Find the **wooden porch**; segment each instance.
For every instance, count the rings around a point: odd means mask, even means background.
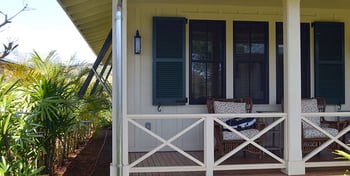
[[[137,165],[137,167],[156,167],[179,166],[193,166],[196,164],[177,152],[170,151],[168,152],[158,152],[154,154],[142,162]],[[214,171],[214,176],[253,176],[257,175],[264,176],[286,176],[286,174],[282,173],[280,169],[266,169],[262,170],[246,170],[224,171]],[[240,164],[263,163],[277,163],[274,159],[266,155],[261,159],[259,159],[255,156],[248,153],[244,154],[241,152],[233,156],[222,164]],[[350,168],[350,167],[331,167],[327,168],[323,167],[317,168],[307,168],[305,176],[333,176],[337,175],[340,176],[344,174],[346,170]],[[152,172],[148,173],[130,173],[130,176],[190,176],[205,176],[205,172],[160,172],[158,173]],[[322,152],[316,156],[311,160],[315,161],[333,161],[336,156],[328,152]],[[147,153],[137,152],[130,152],[129,155],[129,161],[132,162],[136,160],[142,156]],[[199,160],[203,162],[203,151],[193,151],[188,153]]]

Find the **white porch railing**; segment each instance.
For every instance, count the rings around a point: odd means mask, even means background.
[[[236,170],[269,169],[282,169],[286,168],[286,162],[283,156],[278,156],[265,147],[254,141],[278,125],[284,123],[284,129],[286,132],[287,114],[285,113],[250,113],[248,114],[157,114],[137,115],[131,114],[127,115],[128,127],[132,125],[161,142],[161,143],[141,157],[129,163],[127,167],[129,173],[165,172],[191,172],[202,171],[207,173],[207,175],[213,175],[213,171]],[[319,127],[314,125],[304,117],[341,117],[350,116],[350,113],[302,113],[302,120],[311,125],[326,135],[331,139],[310,153],[303,157],[306,167],[342,166],[350,165],[345,161],[309,162],[307,161],[333,142],[336,142],[350,152],[350,147],[348,146],[338,139],[350,130],[349,125],[336,136],[331,136]],[[214,122],[218,123],[234,132],[246,141],[241,144],[223,156],[215,160],[214,153]],[[193,162],[196,165],[186,166],[168,166],[140,167],[136,166],[148,158],[153,154],[159,151],[166,146],[177,152]],[[252,117],[263,120],[267,118],[272,118],[276,119],[252,138],[248,138],[221,121],[220,118],[245,118]],[[183,136],[192,129],[202,125],[203,129],[204,153],[204,160],[202,161],[194,157],[182,149],[171,143]],[[190,119],[194,120],[191,124],[181,130],[171,137],[166,139],[157,134],[153,131],[149,130],[136,121],[139,120],[158,120],[171,120],[175,119],[180,120]],[[222,163],[238,152],[249,144],[253,145],[278,162],[261,163],[242,164],[224,164]],[[289,148],[286,146],[282,148]],[[129,153],[126,150],[124,152]]]
[[[284,159],[276,155],[264,147],[255,142],[254,141],[276,126],[283,122],[286,117],[286,113],[251,113],[247,114],[174,114],[166,114],[134,115],[128,115],[127,117],[129,125],[133,125],[161,142],[162,143],[151,150],[141,157],[128,164],[128,170],[130,173],[155,172],[169,172],[204,171],[207,173],[212,173],[213,171],[226,170],[262,169],[281,168],[285,168],[285,163]],[[246,141],[239,146],[217,160],[214,159],[214,121],[230,129]],[[165,147],[166,145],[176,151],[195,163],[197,165],[191,166],[177,166],[155,167],[137,167],[138,164],[145,160],[153,154]],[[220,118],[232,118],[242,118],[253,117],[261,119],[274,117],[275,119],[277,116],[277,120],[270,124],[254,137],[250,139],[230,127],[220,120]],[[137,120],[147,120],[152,120],[159,119],[163,120],[178,119],[193,119],[194,122],[180,131],[172,137],[165,139],[156,134],[137,122]],[[198,160],[180,148],[172,144],[173,141],[184,135],[189,131],[199,125],[203,125],[204,157],[203,161]],[[223,162],[249,144],[251,144],[258,148],[279,162],[277,163],[264,163],[256,164],[258,163],[246,164],[222,164]]]
[[[350,147],[344,143],[345,142],[338,139],[343,136],[350,131],[350,126],[348,125],[335,136],[333,136],[326,131],[324,130],[320,127],[314,124],[309,120],[306,118],[314,118],[325,117],[334,118],[334,120],[337,120],[342,117],[350,117],[350,112],[322,112],[318,113],[302,113],[302,120],[324,134],[330,139],[303,157],[303,161],[305,162],[305,166],[308,167],[324,167],[345,166],[349,166],[349,161],[337,161],[335,160],[331,162],[328,161],[324,162],[321,161],[317,162],[313,162],[309,161],[309,160],[321,151],[334,142],[335,142],[345,149],[347,153],[348,152],[350,151]]]

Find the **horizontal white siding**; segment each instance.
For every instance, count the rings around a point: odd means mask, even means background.
[[[131,1],[128,5],[127,19],[128,43],[128,59],[128,76],[128,94],[127,98],[128,104],[128,114],[177,114],[206,113],[206,106],[202,105],[168,106],[160,106],[161,112],[158,112],[157,106],[152,106],[152,16],[159,16],[184,17],[188,19],[222,20],[226,20],[226,91],[227,97],[233,97],[233,46],[232,41],[233,29],[232,22],[236,20],[253,21],[269,21],[269,87],[270,105],[254,105],[253,111],[262,110],[280,110],[280,105],[276,105],[276,83],[275,60],[276,56],[275,45],[275,22],[282,22],[282,8],[274,7],[253,7],[209,5],[193,5],[189,4],[183,5],[146,4],[134,3]],[[345,83],[346,87],[350,87],[350,68],[350,29],[350,11],[342,10],[302,8],[302,12],[301,21],[310,23],[316,21],[336,21],[345,23],[345,62],[346,72]],[[175,132],[186,127],[192,120],[171,120],[170,123],[163,120],[144,120],[139,122],[144,125],[149,122],[152,130],[169,137]],[[129,128],[129,151],[140,151],[147,150],[158,144],[158,142],[134,128]],[[191,134],[176,142],[186,150],[195,150],[202,149],[203,143],[203,129],[198,128],[190,132]],[[140,55],[134,55],[133,50],[133,40],[136,30],[139,30],[142,38],[142,51]],[[311,37],[311,93],[313,96],[313,74],[313,28],[311,27],[310,35]],[[189,75],[188,60],[188,24],[187,27],[186,58],[187,91],[187,98],[189,90],[188,79]],[[350,89],[346,88],[346,104],[342,109],[350,109]],[[336,106],[328,106],[327,111],[334,111]]]

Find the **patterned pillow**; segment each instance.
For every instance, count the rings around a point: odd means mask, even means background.
[[[217,113],[223,113],[221,114],[230,113],[246,113],[246,103],[232,102],[214,101],[214,112]]]
[[[319,112],[317,101],[317,99],[303,99],[301,102],[301,111],[302,113],[306,113]],[[320,121],[319,117],[309,117],[308,120],[309,120],[313,123],[319,126],[320,126]],[[312,127],[304,122],[303,122],[303,128],[309,128]]]
[[[246,113],[246,103],[233,102],[215,101],[214,102],[214,111],[215,113],[224,114],[241,113]],[[223,122],[224,121],[231,119],[232,118],[222,118]]]
[[[318,108],[317,99],[305,99],[301,101],[301,112],[306,113],[319,112]]]

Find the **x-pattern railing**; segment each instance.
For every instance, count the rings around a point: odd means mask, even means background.
[[[322,116],[323,117],[333,117],[333,118],[349,116],[350,114],[348,113],[341,113],[337,112],[337,113],[332,112],[328,113],[321,112],[319,113],[302,113],[302,121],[308,124],[329,138],[328,140],[303,157],[303,161],[306,162],[309,160],[321,151],[323,150],[334,142],[335,142],[347,150],[350,151],[350,147],[342,141],[338,139],[343,136],[348,132],[350,131],[350,126],[345,127],[345,128],[338,132],[339,133],[335,136],[334,136],[330,134],[319,126],[308,119],[306,118],[318,118]]]
[[[245,140],[244,142],[220,158],[215,162],[215,166],[217,166],[232,156],[240,151],[245,147],[250,144],[254,145],[257,148],[265,153],[269,155],[281,163],[285,163],[283,159],[275,154],[271,152],[264,147],[255,142],[255,140],[261,137],[269,131],[275,127],[280,124],[285,120],[285,116],[281,114],[274,114],[273,117],[280,117],[272,123],[263,129],[257,134],[251,138],[249,138],[238,131],[234,129],[218,118],[215,118],[215,122],[216,122],[237,135],[241,138]],[[239,117],[246,116],[247,116],[245,113],[244,115],[238,115]],[[248,117],[252,117],[252,114],[249,114]],[[263,118],[263,117],[264,116],[260,117]]]
[[[249,114],[193,114],[169,115],[171,114],[163,115],[128,115],[128,122],[137,128],[141,129],[142,131],[160,141],[161,143],[145,154],[128,165],[129,171],[132,172],[154,172],[187,171],[226,170],[233,170],[236,168],[242,168],[246,167],[255,168],[284,168],[284,159],[271,152],[263,146],[262,146],[254,141],[268,132],[268,131],[285,121],[286,113],[251,113]],[[209,131],[213,131],[215,121],[238,135],[245,140],[242,144],[217,160],[214,161],[213,147],[209,145],[214,143],[214,139],[213,134],[206,133]],[[137,167],[137,165],[148,158],[152,155],[166,146],[171,148],[195,163],[197,165],[187,166],[149,167]],[[165,139],[151,130],[149,130],[135,120],[139,119],[191,119],[195,119],[195,121],[168,139]],[[258,165],[254,164],[242,165],[221,165],[224,161],[245,147],[250,144],[253,145],[279,162],[279,165],[273,164]],[[272,123],[267,126],[256,135],[251,138],[246,137],[238,131],[229,126],[220,119],[224,117],[237,117],[241,118],[254,117],[259,118],[280,117]],[[192,129],[201,125],[203,123],[204,137],[204,160],[203,162],[199,160],[180,148],[171,143],[178,139]],[[204,125],[206,124],[212,124],[210,125]],[[211,165],[207,163],[213,163]]]
[[[166,146],[173,148],[173,149],[202,167],[204,167],[204,163],[195,158],[187,153],[185,151],[174,145],[171,143],[195,127],[204,122],[204,118],[200,118],[200,119],[196,121],[192,124],[181,131],[169,139],[167,140],[163,138],[151,131],[141,125],[134,120],[130,119],[129,120],[130,124],[131,123],[145,132],[150,135],[162,142],[162,144],[161,144],[150,151],[146,154],[141,157],[129,165],[130,169],[131,168],[135,166],[149,157],[161,149]]]
[[[132,173],[141,172],[166,172],[189,171],[205,171],[209,173],[216,170],[233,170],[252,169],[285,168],[286,160],[282,157],[278,156],[257,142],[254,141],[278,125],[284,123],[286,126],[286,113],[250,113],[248,114],[179,114],[135,115],[127,115],[128,122],[156,139],[161,142],[161,143],[145,154],[128,165],[128,172]],[[350,148],[342,141],[338,139],[350,131],[350,126],[346,127],[335,136],[333,136],[323,129],[310,121],[305,117],[341,117],[350,116],[350,113],[340,113],[332,112],[330,113],[302,113],[301,120],[313,127],[327,136],[330,139],[314,150],[303,157],[307,167],[336,166],[348,165],[348,163],[343,161],[337,162],[313,162],[307,161],[311,158],[331,144],[335,142],[350,152]],[[216,160],[214,160],[214,140],[213,131],[215,122],[225,127],[230,131],[236,134],[246,141],[235,148]],[[194,163],[196,165],[186,166],[170,166],[162,167],[158,166],[146,167],[138,167],[137,165],[148,158],[152,155],[166,146],[174,150]],[[147,119],[151,120],[157,119],[162,120],[179,119],[194,119],[194,121],[166,140],[158,134],[144,127],[144,126],[137,122],[138,119],[143,120]],[[202,125],[203,125],[204,149],[204,161],[201,161],[182,149],[173,144],[173,142],[186,134],[192,129]],[[253,117],[258,119],[262,119],[274,117],[275,120],[264,128],[256,135],[251,138],[247,137],[231,127],[221,120],[221,118],[232,118],[242,118]],[[235,164],[223,164],[223,162],[250,144],[259,149],[280,163],[269,163]]]

